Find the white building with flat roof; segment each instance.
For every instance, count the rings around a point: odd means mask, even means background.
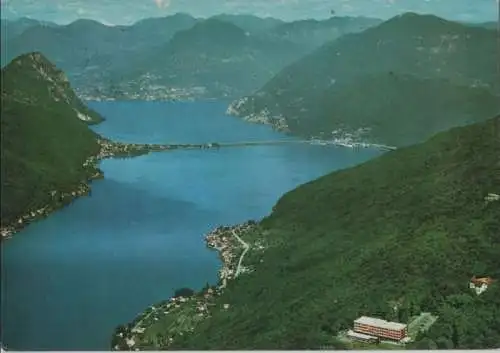
[[[408,326],[405,324],[394,322],[390,322],[382,319],[364,316],[362,316],[354,321],[354,323],[363,324],[369,325],[391,330],[401,330],[406,328]]]
[[[405,324],[394,322],[390,322],[382,319],[363,316],[354,321],[354,332],[375,336],[381,338],[385,338],[399,341],[407,336],[407,325]]]

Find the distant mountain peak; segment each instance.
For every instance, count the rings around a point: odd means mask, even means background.
[[[169,18],[194,18],[192,19],[196,18],[194,17],[188,13],[182,12],[178,12],[172,15],[166,17]]]
[[[218,29],[231,30],[240,32],[244,33],[243,29],[242,29],[233,23],[223,20],[215,18],[209,18],[196,24],[193,28],[193,30],[206,29],[206,28],[213,29]]]
[[[445,24],[457,24],[449,21],[440,17],[430,14],[423,14],[412,12],[407,12],[395,16],[380,25],[383,26],[389,26],[397,24],[398,25],[404,24],[421,25],[429,25],[436,24],[440,25]]]
[[[134,25],[139,25],[147,23],[155,22],[174,21],[196,21],[196,18],[187,13],[182,12],[178,12],[176,13],[171,15],[160,17],[153,17],[141,19],[134,23]],[[125,27],[129,27],[127,26],[122,26]]]
[[[92,26],[95,27],[110,27],[98,21],[91,19],[87,19],[81,18],[83,19],[78,19],[73,22],[72,22],[65,26],[65,27],[73,29],[81,30]]]
[[[23,66],[23,69],[28,70],[32,68],[36,69],[42,66],[51,68],[56,70],[56,67],[39,51],[23,54],[14,59],[9,66]]]
[[[214,18],[210,18],[203,21],[196,23],[192,28],[176,33],[172,40],[172,45],[177,46],[210,45],[212,42],[216,44],[231,44],[238,43],[246,37],[245,30],[232,23]]]
[[[40,52],[31,52],[20,56],[16,58],[2,70],[2,75],[5,79],[4,81],[8,82],[9,78],[13,77],[24,82],[32,82],[32,84],[28,84],[23,92],[20,90],[13,90],[9,92],[2,90],[2,94],[10,97],[16,100],[26,102],[31,101],[36,95],[38,85],[41,81],[48,87],[48,91],[51,98],[56,101],[65,101],[68,105],[73,99],[74,94],[68,95],[67,91],[71,90],[67,76],[53,64]],[[13,83],[11,86],[16,87]]]

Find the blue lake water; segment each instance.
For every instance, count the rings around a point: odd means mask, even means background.
[[[297,144],[224,148],[218,150],[181,150],[150,154],[130,159],[105,160],[101,164],[106,179],[92,183],[92,197],[80,198],[71,205],[30,226],[2,245],[2,341],[11,350],[108,350],[112,331],[117,325],[131,320],[149,305],[168,298],[179,287],[202,288],[206,282],[215,283],[220,263],[215,252],[206,249],[203,235],[218,225],[229,225],[266,216],[281,195],[298,185],[337,169],[348,167],[377,156],[379,152],[371,150],[354,151],[346,148]],[[108,120],[92,128],[105,136],[119,141],[153,143],[170,142],[187,143],[290,139],[266,126],[249,124],[223,114],[227,104],[219,102],[90,102],[90,106],[103,114]]]

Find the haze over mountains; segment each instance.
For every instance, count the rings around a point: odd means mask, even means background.
[[[445,20],[431,15],[404,14],[385,21],[367,18],[332,17],[326,20],[303,20],[290,22],[247,15],[220,15],[207,19],[197,19],[181,13],[167,17],[142,20],[131,26],[106,26],[93,20],[80,20],[64,26],[28,19],[2,22],[2,62],[8,62],[13,56],[38,50],[66,72],[80,96],[90,99],[163,99],[230,98],[236,99],[227,112],[253,121],[269,123],[280,129],[305,136],[344,137],[396,145],[410,144],[453,125],[473,122],[498,112],[497,95],[500,90],[497,77],[496,32],[489,23],[469,25]]]
[[[317,50],[287,67],[253,95],[234,101],[227,112],[244,117],[248,120],[271,124],[280,129],[307,136],[318,134],[328,137],[342,134],[400,146],[417,142],[442,129],[483,119],[498,113],[500,85],[497,69],[497,31],[452,22],[430,15],[406,14],[396,17],[360,33],[350,34],[328,43]]]
[[[190,27],[197,21],[190,16],[179,14],[166,18],[141,20],[131,27],[123,26],[106,26],[96,21],[90,20],[79,20],[64,26],[38,24],[34,22],[17,36],[13,36],[11,28],[16,26],[17,22],[7,23],[6,27],[7,39],[5,46],[6,57],[1,58],[6,62],[21,54],[36,51],[43,53],[46,57],[65,71],[77,86],[100,78],[105,70],[119,70],[127,66],[129,61],[135,55],[143,55],[148,51],[169,41],[176,32]]]
[[[308,20],[289,23],[270,18],[261,18],[248,15],[220,15],[207,20],[194,18],[186,14],[178,14],[168,17],[142,20],[131,26],[106,26],[93,20],[80,20],[64,26],[42,24],[31,20],[22,26],[14,22],[3,22],[7,35],[2,44],[5,49],[2,58],[3,64],[22,53],[40,51],[50,60],[66,71],[78,90],[85,95],[137,98],[173,98],[181,96],[236,97],[258,88],[284,67],[316,47],[343,34],[362,30],[380,22],[376,19],[360,18],[333,18],[323,21]]]

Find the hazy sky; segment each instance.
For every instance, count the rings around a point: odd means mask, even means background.
[[[290,20],[302,18],[322,18],[329,17],[330,11],[334,9],[337,15],[348,16],[366,16],[377,17],[385,19],[402,12],[412,11],[423,13],[432,13],[449,19],[480,22],[485,21],[495,21],[498,17],[498,0],[1,0],[1,13],[3,18],[29,17],[61,23],[68,23],[80,18],[91,18],[107,24],[130,24],[143,18],[165,16],[179,12],[189,13],[196,17],[206,17],[220,13],[241,13],[254,14],[260,16],[270,16]]]

